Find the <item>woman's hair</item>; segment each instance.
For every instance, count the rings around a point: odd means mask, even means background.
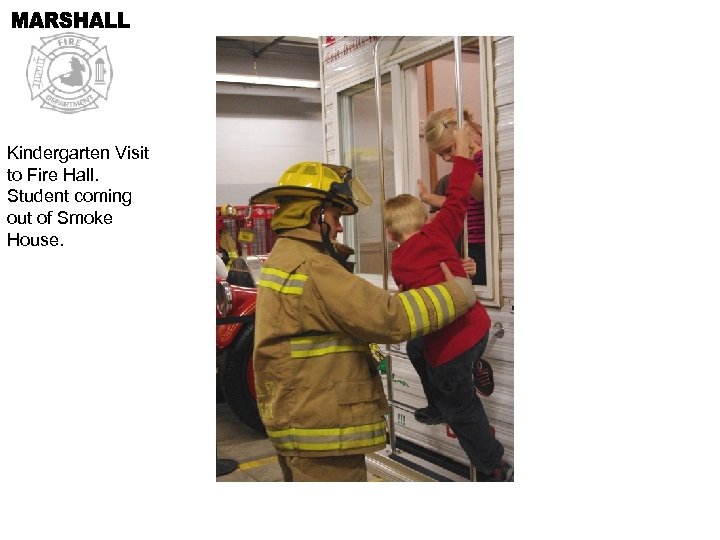
[[[389,199],[385,203],[385,216],[384,223],[394,241],[399,241],[403,236],[411,234],[417,231],[424,225],[427,220],[428,215],[424,204],[415,196],[408,194],[402,194]]]
[[[425,124],[425,138],[426,142],[430,148],[436,145],[443,135],[447,128],[455,129],[457,125],[457,114],[455,108],[446,108],[441,110],[430,113]],[[463,109],[463,121],[469,123],[477,133],[482,133],[481,125],[474,122],[472,114],[468,109]]]

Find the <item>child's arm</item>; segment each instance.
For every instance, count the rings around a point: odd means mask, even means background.
[[[471,159],[474,159],[477,167],[477,171],[473,180],[471,187],[471,194],[475,200],[481,203],[484,199],[483,168],[482,139],[480,134],[473,130],[470,139],[470,145]]]
[[[463,229],[464,222],[470,195],[470,188],[477,170],[475,162],[469,157],[473,150],[470,140],[470,126],[466,124],[460,130],[455,131],[455,155],[453,159],[453,166],[444,203],[434,219],[429,225],[436,229],[443,229],[454,241]]]

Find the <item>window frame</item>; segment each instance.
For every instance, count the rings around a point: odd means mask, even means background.
[[[419,129],[421,119],[419,115],[417,66],[446,55],[454,49],[451,37],[409,50],[407,54],[390,55],[380,67],[381,78],[390,77],[392,108],[394,193],[417,193],[415,179],[421,177],[420,152],[422,152]],[[486,244],[487,286],[475,285],[475,292],[483,305],[501,307],[500,244],[498,196],[497,127],[493,82],[492,38],[488,36],[463,37],[463,42],[478,39],[481,74],[480,93],[480,112],[483,137],[484,168],[483,172],[486,228]],[[351,126],[348,113],[349,93],[360,86],[374,85],[374,61],[371,49],[362,60],[358,59],[358,67],[331,87],[326,87],[327,99],[331,106],[323,111],[323,119],[327,126],[328,109],[334,111],[333,129],[325,132],[335,141],[328,141],[328,157],[332,154],[339,156],[342,163],[351,160]],[[356,217],[346,217],[344,222],[345,234],[343,241],[356,250],[356,261],[362,257],[357,236]],[[386,185],[386,192],[390,192],[393,187]]]

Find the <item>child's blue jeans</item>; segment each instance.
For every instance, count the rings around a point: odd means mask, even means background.
[[[482,474],[490,474],[494,468],[500,466],[504,448],[491,431],[487,417],[482,404],[477,395],[473,380],[473,362],[482,356],[488,341],[489,333],[475,345],[451,361],[436,367],[426,364],[428,380],[433,399],[444,420],[451,428],[469,459]]]

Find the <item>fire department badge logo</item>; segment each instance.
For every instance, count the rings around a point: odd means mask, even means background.
[[[64,113],[75,113],[86,110],[98,108],[98,98],[107,99],[113,72],[106,47],[100,49],[95,45],[99,38],[92,38],[75,33],[65,33],[41,39],[43,45],[39,48],[33,46],[27,68],[27,81],[31,91],[32,101],[39,97],[42,102],[41,108],[47,108]]]

